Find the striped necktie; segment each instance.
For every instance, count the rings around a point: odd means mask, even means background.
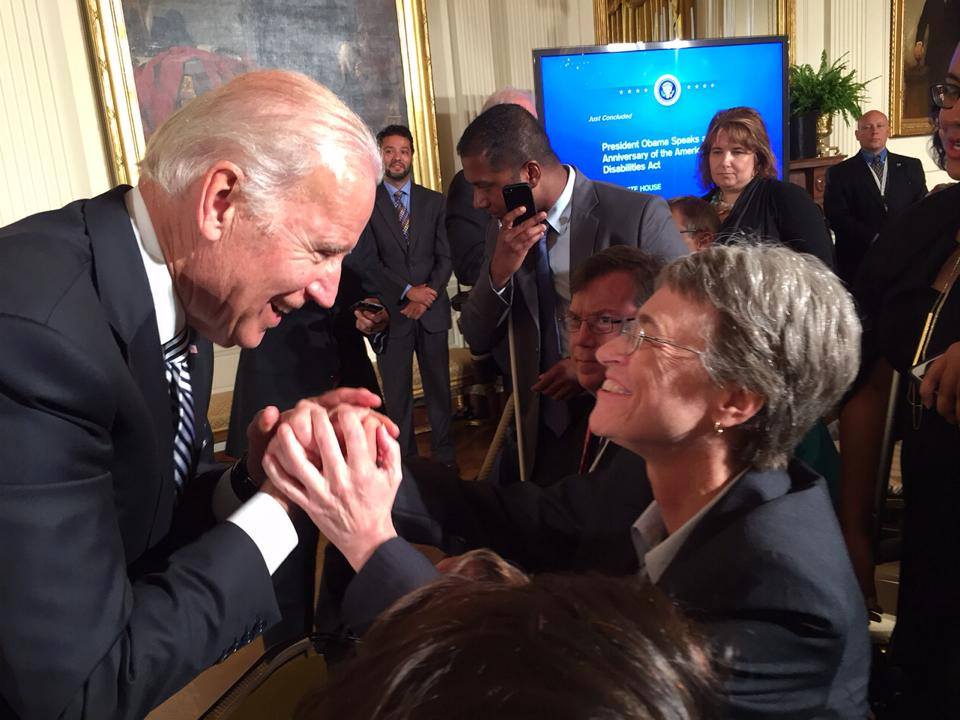
[[[175,337],[163,344],[165,372],[170,392],[172,413],[174,420],[174,444],[173,448],[174,478],[178,491],[181,491],[193,468],[194,462],[194,453],[195,423],[191,381],[188,361],[191,333],[188,327],[184,326]]]
[[[410,217],[409,213],[404,205],[402,200],[403,196],[403,190],[397,190],[394,194],[394,203],[397,211],[398,219],[402,232],[404,240],[408,241],[410,222]]]
[[[876,176],[878,181],[882,181],[883,170],[884,164],[884,159],[878,155],[876,155],[870,164],[872,170]]]

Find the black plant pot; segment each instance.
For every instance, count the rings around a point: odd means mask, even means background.
[[[816,157],[817,153],[816,147],[817,143],[816,125],[819,114],[816,110],[800,115],[791,115],[789,120],[790,158],[794,160]]]

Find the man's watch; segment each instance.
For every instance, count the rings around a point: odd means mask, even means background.
[[[235,495],[241,502],[245,502],[251,498],[260,490],[260,483],[250,476],[247,467],[248,452],[244,452],[239,459],[233,466],[230,471],[230,479],[231,487]]]

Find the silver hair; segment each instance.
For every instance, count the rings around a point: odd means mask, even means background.
[[[382,175],[382,160],[376,143],[366,124],[331,91],[304,75],[290,71],[270,70],[246,73],[194,99],[168,118],[151,137],[141,164],[141,175],[157,183],[168,195],[179,195],[216,161],[231,161],[244,173],[239,188],[244,210],[266,226],[274,225],[284,198],[319,167],[328,170],[338,181],[368,169],[377,183]]]
[[[532,115],[537,116],[535,98],[530,91],[508,86],[500,89],[491,94],[484,103],[481,112],[484,112],[494,106],[504,104],[515,104],[520,106],[529,111]]]
[[[852,298],[837,277],[819,259],[781,246],[743,242],[732,245],[711,247],[673,262],[665,269],[660,281],[673,290],[716,309],[719,317],[706,334],[707,348],[702,360],[711,378],[720,386],[735,386],[760,394],[764,399],[764,407],[734,434],[738,459],[760,469],[784,466],[805,433],[839,400],[855,378],[859,368],[861,327]]]

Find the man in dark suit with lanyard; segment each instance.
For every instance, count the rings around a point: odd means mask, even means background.
[[[372,281],[389,315],[389,324],[385,341],[378,352],[387,413],[401,427],[400,445],[405,458],[418,456],[412,414],[412,359],[416,352],[431,428],[431,444],[434,459],[446,465],[455,465],[454,447],[450,437],[451,403],[449,372],[448,331],[451,326],[451,308],[446,289],[452,270],[450,251],[445,229],[443,195],[412,182],[413,141],[409,128],[391,124],[376,134],[384,165],[384,180],[377,190],[374,210],[361,241],[374,247]]]
[[[837,274],[850,286],[854,281],[862,259],[889,217],[901,211],[924,197],[927,191],[924,171],[918,159],[890,153],[886,148],[889,131],[888,119],[881,111],[872,110],[865,113],[858,121],[856,136],[861,146],[860,152],[828,170],[824,201],[824,211],[836,236]]]
[[[277,408],[265,409],[250,426],[251,452],[231,470],[211,467],[206,409],[211,385],[211,339],[222,345],[257,346],[266,330],[309,299],[328,307],[336,296],[341,260],[353,248],[370,212],[381,161],[364,123],[328,90],[296,72],[250,72],[188,103],[151,136],[136,189],[125,186],[0,228],[0,446],[0,648],[0,717],[141,718],[205,668],[227,657],[280,618],[270,576],[298,542],[286,501],[269,482],[263,483],[262,453],[278,419]],[[337,391],[325,403],[352,400],[368,407],[378,402],[368,391]]]

